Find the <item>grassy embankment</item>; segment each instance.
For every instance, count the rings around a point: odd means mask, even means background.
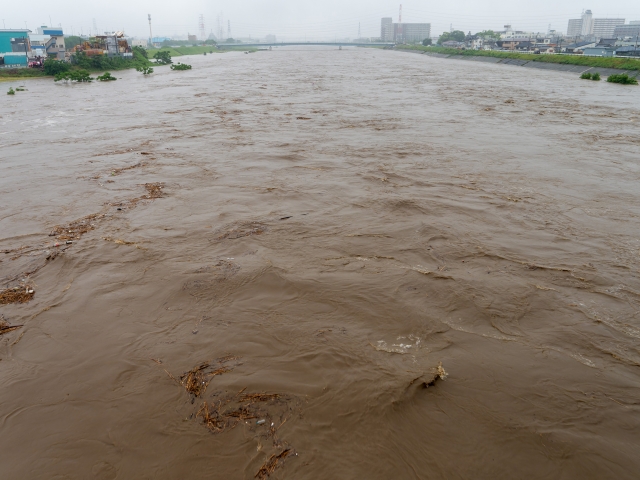
[[[218,49],[213,46],[192,46],[188,47],[165,47],[158,49],[149,49],[149,57],[153,57],[154,54],[159,51],[168,51],[172,58],[173,57],[188,55],[201,55],[205,53],[222,53],[230,51],[257,51],[257,49],[252,47],[240,47],[242,46],[226,47],[223,49]]]
[[[437,47],[430,47],[406,45],[397,45],[396,49],[418,50],[449,55],[472,56],[485,56],[501,58],[517,59],[527,61],[550,63],[576,65],[598,68],[612,68],[624,70],[640,70],[640,60],[620,57],[611,58],[597,57],[588,57],[575,55],[533,54],[499,51],[469,50],[460,50],[451,48]]]
[[[13,81],[19,81],[24,79],[45,77],[46,75],[43,71],[39,69],[27,68],[22,68],[20,69],[0,69],[0,82]]]

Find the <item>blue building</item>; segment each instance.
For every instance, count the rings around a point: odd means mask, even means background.
[[[4,30],[0,29],[0,68],[5,68],[28,67],[28,56],[31,49],[29,38],[30,30]]]

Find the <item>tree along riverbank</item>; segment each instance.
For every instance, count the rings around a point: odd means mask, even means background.
[[[533,62],[581,66],[589,68],[602,68],[615,69],[629,71],[640,71],[640,60],[630,58],[620,57],[611,58],[570,55],[538,54],[529,54],[513,52],[476,50],[462,50],[451,48],[402,45],[397,45],[395,48],[399,50],[411,50],[422,51],[426,53],[438,54],[453,57],[457,56],[464,57],[491,57],[501,59],[507,59],[520,60],[526,62]]]

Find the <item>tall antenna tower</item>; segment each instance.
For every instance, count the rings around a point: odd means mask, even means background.
[[[400,4],[399,12],[398,31],[396,42],[397,41],[404,43],[403,29],[402,26],[402,4]]]
[[[205,39],[205,31],[204,18],[203,14],[199,14],[199,29],[200,39],[204,41]]]
[[[358,39],[361,38],[361,25],[359,21],[358,32]]]
[[[218,41],[222,41],[224,37],[224,29],[223,14],[221,11],[217,16],[217,30],[216,34],[218,38]]]
[[[153,43],[152,29],[151,22],[151,16],[152,15],[148,14],[149,27],[150,31],[149,44],[152,45]]]
[[[98,30],[96,20],[97,19],[93,18],[93,27],[95,34],[93,35],[98,35]]]
[[[230,19],[229,21],[228,19],[228,27],[227,34],[227,38],[232,38],[231,33]]]

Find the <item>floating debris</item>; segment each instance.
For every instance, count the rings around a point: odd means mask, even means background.
[[[27,286],[22,286],[10,288],[0,291],[0,305],[3,305],[17,303],[26,303],[30,301],[33,297],[35,293],[34,289],[30,286],[26,285]]]
[[[92,214],[63,226],[55,226],[49,236],[54,236],[59,240],[67,241],[81,238],[84,234],[95,229],[95,221],[102,219],[106,215],[102,214]]]
[[[410,387],[415,384],[420,385],[424,388],[428,388],[435,385],[438,380],[445,380],[448,375],[443,367],[442,362],[439,362],[437,367],[433,368],[430,374],[423,375],[412,380],[409,384]]]
[[[286,457],[293,453],[292,448],[287,448],[283,450],[283,451],[276,455],[276,454],[271,455],[267,461],[263,464],[254,477],[262,480],[268,478],[284,461]]]
[[[4,318],[4,316],[0,315],[0,336],[13,331],[19,329],[23,327],[23,325],[10,325]]]
[[[277,394],[255,393],[257,394],[244,394],[239,397],[239,402],[263,402],[276,399],[281,395]]]
[[[188,392],[196,397],[201,396],[205,391],[210,382],[215,376],[223,374],[231,370],[225,366],[220,366],[212,371],[206,372],[211,366],[209,362],[205,362],[180,376],[180,384],[183,385]]]
[[[160,182],[161,183],[149,183],[143,184],[148,193],[142,198],[150,198],[148,199],[156,198],[160,198],[164,196],[162,190],[164,187],[164,183]]]

